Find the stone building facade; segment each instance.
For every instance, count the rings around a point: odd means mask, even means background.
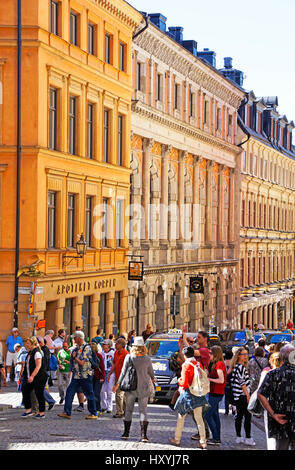
[[[133,42],[133,100],[131,124],[132,135],[131,152],[131,198],[130,255],[141,256],[144,261],[144,281],[129,281],[128,328],[141,332],[149,321],[157,331],[186,325],[191,331],[209,327],[210,322],[218,327],[235,326],[239,295],[239,207],[240,149],[238,145],[237,112],[245,95],[243,90],[221,75],[214,66],[198,58],[196,49],[190,48],[194,41],[183,42],[182,37],[182,28],[166,28],[166,18],[161,15],[151,15],[151,22],[147,30]],[[204,293],[190,293],[190,277],[203,276]]]
[[[248,92],[245,106],[240,109],[240,123],[246,137],[241,158],[241,208],[240,275],[241,301],[239,306],[240,326],[243,327],[247,324],[263,323],[266,328],[277,328],[280,320],[286,324],[289,318],[293,318],[294,293],[295,283],[294,258],[295,241],[294,237],[295,227],[295,153],[292,144],[292,132],[295,124],[277,112],[278,97],[257,98],[253,92]]]

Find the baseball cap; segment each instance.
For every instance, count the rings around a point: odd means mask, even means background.
[[[102,344],[104,345],[108,345],[111,346],[112,345],[112,341],[109,339],[105,339]]]

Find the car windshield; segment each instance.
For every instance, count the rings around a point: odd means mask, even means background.
[[[146,342],[146,346],[148,351],[149,356],[152,356],[158,358],[158,359],[163,358],[170,358],[173,353],[180,350],[179,349],[178,345],[178,341],[177,339],[171,340],[160,340],[152,339],[154,340],[149,340]]]
[[[246,335],[244,331],[240,332],[231,332],[229,338],[230,341],[237,341],[246,340]]]

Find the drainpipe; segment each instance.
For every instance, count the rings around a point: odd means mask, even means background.
[[[243,131],[246,135],[247,133],[247,139],[239,144],[238,143],[238,147],[242,147],[244,144],[248,142],[251,136],[249,132],[246,127],[246,126],[243,121],[239,114],[238,115],[238,123],[240,127]],[[243,101],[241,105],[241,107],[245,107],[249,100],[249,96],[247,93],[247,96]]]
[[[21,0],[17,0],[17,71],[17,143],[16,180],[16,231],[15,254],[15,269],[14,292],[14,316],[13,321],[14,327],[18,327],[18,276],[17,276],[19,268],[19,250],[20,228],[20,181],[21,159]]]
[[[148,15],[143,16],[143,17],[145,21],[146,24],[145,25],[142,29],[135,34],[134,34],[132,38],[133,40],[138,36],[144,32],[148,27],[149,25],[149,20],[148,22],[149,18]]]

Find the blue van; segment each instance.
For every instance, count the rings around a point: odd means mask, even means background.
[[[178,340],[183,334],[181,330],[170,330],[169,332],[157,333],[150,336],[145,343],[150,357],[152,361],[155,377],[157,381],[155,397],[156,399],[171,400],[175,391],[178,389],[178,379],[175,371],[170,368],[170,362],[169,360],[173,354],[179,352]],[[219,339],[218,335],[210,334],[209,347],[219,343]],[[186,333],[186,336],[196,337],[198,333]]]

